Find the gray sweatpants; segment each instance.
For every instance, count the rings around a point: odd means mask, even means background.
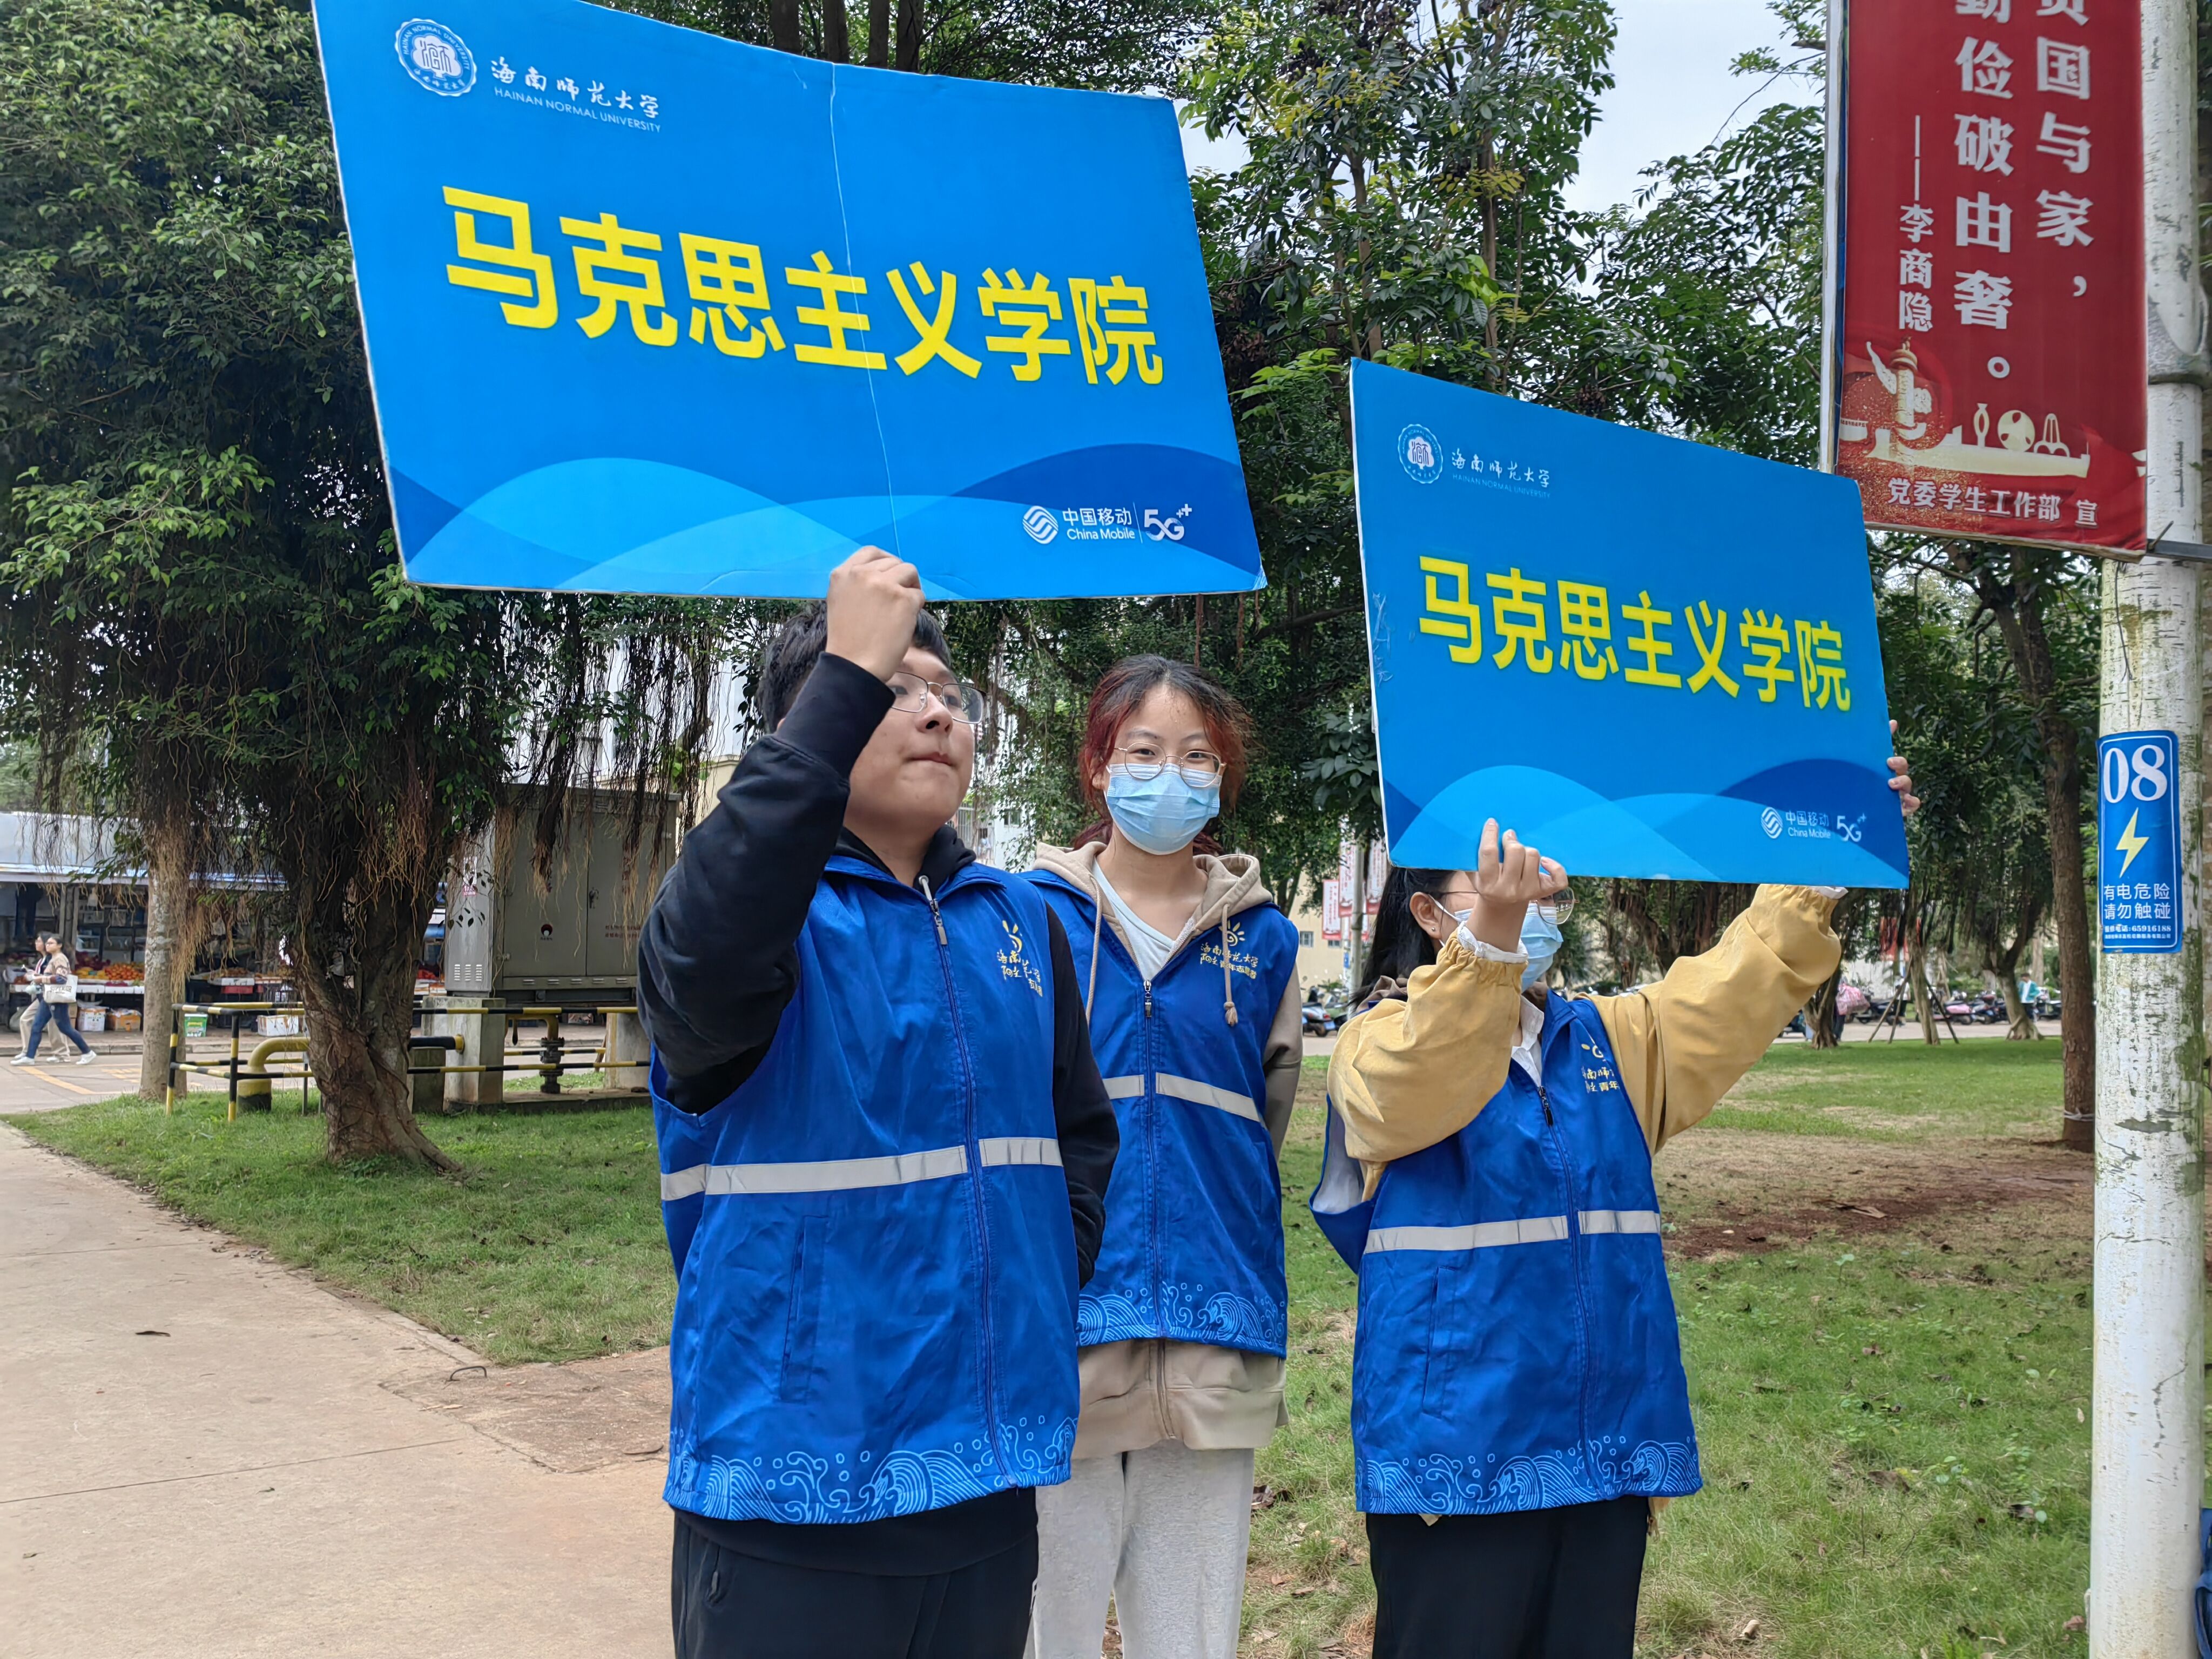
[[[1076,1460],[1069,1483],[1038,1489],[1039,1566],[1027,1659],[1099,1659],[1109,1596],[1117,1615],[1125,1659],[1236,1659],[1249,1542],[1254,1452],[1250,1449],[1196,1451],[1169,1440],[1139,1451]]]

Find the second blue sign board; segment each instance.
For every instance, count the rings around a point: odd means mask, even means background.
[[[1579,874],[1896,888],[1906,884],[1903,823],[1888,783],[1886,699],[1858,490],[1843,480],[1359,362],[1352,377],[1357,484],[1386,820],[1393,860],[1413,867],[1472,868],[1485,820],[1492,817]]]

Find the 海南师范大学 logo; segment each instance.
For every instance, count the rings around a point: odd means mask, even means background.
[[[1419,483],[1432,483],[1440,477],[1443,467],[1440,441],[1433,432],[1425,426],[1417,423],[1407,426],[1397,436],[1397,448],[1401,465],[1408,476]]]
[[[1059,534],[1059,526],[1054,515],[1048,509],[1041,506],[1032,506],[1024,515],[1022,520],[1023,528],[1033,541],[1041,545],[1049,544]]]
[[[406,72],[418,85],[441,96],[458,96],[469,91],[476,80],[476,65],[471,53],[459,35],[447,26],[431,20],[415,18],[401,25],[395,36],[395,50]]]

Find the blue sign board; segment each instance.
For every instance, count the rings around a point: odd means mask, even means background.
[[[2104,736],[2099,744],[2100,909],[2102,951],[2125,954],[2175,953],[2182,948],[2183,919],[2176,735],[2167,731],[2142,731]]]
[[[792,57],[569,0],[319,0],[315,7],[399,543],[409,576],[427,584],[696,594],[818,595],[831,568],[859,544],[875,542],[916,562],[933,594],[962,598],[1244,591],[1263,586],[1172,106],[1160,100],[925,77]]]
[[[1888,781],[1886,699],[1858,491],[1853,483],[1359,362],[1352,374],[1355,464],[1387,830],[1394,860],[1412,867],[1473,867],[1484,822],[1492,816],[1577,874],[1902,888],[1908,878],[1902,819]]]

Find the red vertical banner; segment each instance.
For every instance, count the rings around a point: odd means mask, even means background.
[[[1847,0],[1842,50],[1842,183],[1834,261],[1833,468],[1860,483],[1869,526],[2099,550],[2136,550],[2172,527],[2145,526],[2146,369],[2139,8],[2135,0]]]

